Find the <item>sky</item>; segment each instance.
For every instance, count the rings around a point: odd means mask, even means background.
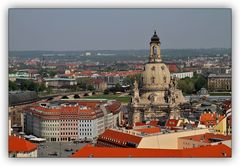
[[[148,49],[151,36],[153,35],[154,30],[156,30],[161,42],[161,48],[166,49],[171,48],[176,49],[199,48],[231,48],[231,9],[13,9],[9,9],[9,50],[49,50],[60,51],[95,50],[117,50],[140,49]]]

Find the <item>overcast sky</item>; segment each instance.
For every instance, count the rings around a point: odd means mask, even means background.
[[[231,9],[9,9],[9,46],[10,50],[85,50],[108,49],[112,50],[117,49],[148,49],[149,41],[155,29],[160,38],[162,44],[162,48],[230,48],[231,46]]]

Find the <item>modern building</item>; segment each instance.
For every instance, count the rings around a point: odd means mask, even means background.
[[[227,74],[223,75],[210,74],[208,77],[208,90],[211,92],[224,92],[228,91],[227,92],[231,91],[231,82],[232,84],[231,78],[232,80],[231,75]]]
[[[8,147],[9,157],[26,158],[31,158],[37,157],[37,145],[30,142],[22,138],[15,136],[9,136],[8,139]]]

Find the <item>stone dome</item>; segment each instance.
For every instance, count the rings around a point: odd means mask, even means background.
[[[164,90],[169,88],[170,80],[171,82],[170,73],[167,67],[164,63],[147,63],[145,66],[145,68],[143,74],[143,86],[142,90],[151,90],[149,91],[154,90]]]

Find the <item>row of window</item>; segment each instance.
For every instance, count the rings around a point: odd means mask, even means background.
[[[61,130],[77,130],[77,128],[61,128]]]
[[[91,127],[93,125],[89,124],[79,124],[79,127]]]
[[[76,126],[78,124],[76,123],[63,123],[65,124],[61,124],[61,126]]]
[[[77,135],[77,132],[61,132],[61,135]]]
[[[79,135],[88,136],[92,136],[92,133],[79,133]]]
[[[79,129],[79,131],[92,131],[91,127],[90,129],[86,128],[88,129],[84,128],[86,129]]]
[[[59,133],[50,132],[46,132],[42,134],[46,136],[59,135]]]

